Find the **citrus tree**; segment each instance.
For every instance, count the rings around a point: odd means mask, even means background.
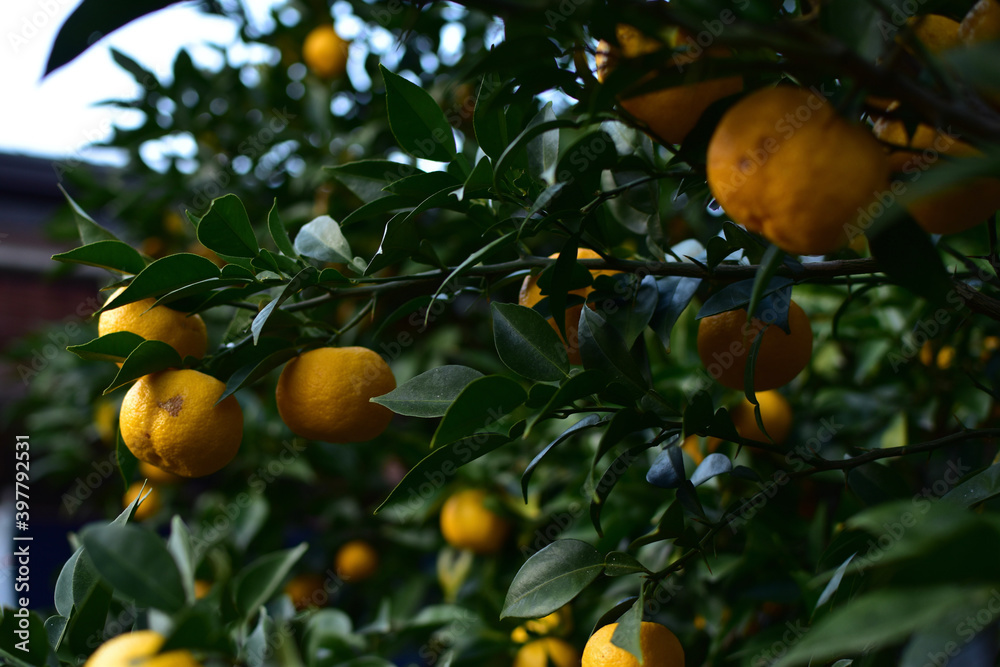
[[[125,53],[114,57],[142,86],[138,98],[113,103],[145,112],[142,125],[116,131],[109,144],[129,150],[130,168],[107,178],[69,167],[69,214],[82,245],[53,259],[108,269],[110,296],[95,304],[86,339],[44,369],[23,368],[30,392],[21,412],[38,431],[96,419],[90,440],[51,438],[44,473],[83,525],[48,600],[22,618],[5,610],[3,657],[17,665],[120,665],[158,653],[150,665],[489,665],[606,667],[691,664],[982,665],[995,663],[1000,599],[996,385],[1000,343],[996,212],[1000,205],[1000,115],[997,110],[1000,5],[997,1],[904,3],[675,0],[671,3],[488,0],[451,4],[338,2],[280,7],[265,30],[228,7],[245,40],[271,46],[269,61],[201,70],[182,52],[170,81],[160,81]],[[104,33],[160,5],[111,10],[86,0],[62,28],[49,67],[69,66],[97,25]],[[76,388],[62,424],[42,418],[67,380]],[[8,639],[22,621],[38,637],[27,654]],[[72,492],[88,465],[105,470],[100,483]],[[178,134],[191,138],[193,150],[170,152]]]

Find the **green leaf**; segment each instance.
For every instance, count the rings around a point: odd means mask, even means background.
[[[608,576],[624,576],[634,574],[640,574],[649,573],[650,571],[638,561],[635,557],[628,553],[620,551],[611,551],[605,557],[605,568],[604,573]]]
[[[414,157],[441,162],[448,162],[456,156],[456,148],[452,128],[440,107],[426,90],[379,65],[386,87],[386,107],[391,131],[402,149]]]
[[[493,77],[486,76],[480,85],[473,117],[474,133],[478,144],[486,155],[495,159],[501,155],[508,144],[507,126],[503,106],[498,100],[499,94],[503,91],[503,87],[493,85]]]
[[[427,456],[410,469],[401,481],[375,511],[376,514],[388,509],[400,523],[410,518],[434,498],[456,474],[460,467],[489,453],[511,441],[510,437],[504,434],[480,434],[461,439],[435,449]]]
[[[756,279],[748,279],[731,284],[720,290],[707,299],[697,313],[696,320],[721,313],[739,309],[747,309],[757,289]],[[770,280],[766,287],[759,292],[760,299],[785,289],[789,289],[794,283],[791,279],[777,277]]]
[[[372,402],[385,406],[397,414],[409,416],[430,418],[443,416],[454,401],[471,382],[483,377],[482,373],[469,367],[458,365],[447,365],[429,370],[414,377],[387,394],[371,399]]]
[[[987,500],[1000,496],[1000,464],[996,463],[974,475],[952,489],[941,498],[944,500],[959,503],[967,507],[971,507]]]
[[[448,408],[432,439],[432,449],[476,433],[487,432],[494,432],[500,419],[525,402],[527,394],[520,384],[508,378],[497,375],[479,377],[467,385]]]
[[[604,318],[586,306],[581,311],[579,330],[580,349],[585,368],[598,370],[607,374],[613,379],[630,388],[631,393],[639,395],[647,389],[647,383],[635,361],[630,354],[623,338],[615,329],[605,326]]]
[[[57,578],[54,593],[54,602],[57,612],[61,615],[68,618],[71,614],[74,602],[73,595],[73,588],[74,570],[83,552],[83,547],[79,547],[63,565]]]
[[[778,246],[769,246],[764,254],[754,279],[750,299],[748,303],[747,312],[752,316],[758,316],[758,308],[765,294],[765,290],[769,287],[772,276],[783,261],[785,254]]]
[[[603,572],[604,560],[599,552],[588,543],[573,539],[556,540],[531,556],[519,570],[509,588],[501,613],[501,618],[541,618],[555,611],[573,599]]]
[[[277,297],[272,300],[259,311],[251,323],[251,329],[254,343],[256,344],[268,320],[278,307],[290,298],[307,287],[316,283],[319,273],[314,267],[307,267],[294,276],[283,288]]]
[[[221,614],[218,613],[218,608],[212,609],[200,605],[195,607],[186,609],[172,618],[171,628],[159,650],[162,654],[176,649],[197,650],[219,653],[225,653],[231,650],[231,646],[222,631]]]
[[[385,197],[385,187],[390,183],[415,173],[426,173],[413,166],[394,161],[370,159],[360,160],[337,166],[325,167],[330,176],[346,187],[360,199],[366,203]]]
[[[521,480],[522,493],[526,504],[528,501],[528,485],[535,469],[548,454],[553,449],[559,444],[579,432],[605,423],[599,414],[590,414],[566,429],[535,456],[525,469],[522,475]]]
[[[645,603],[644,594],[644,587],[640,585],[640,594],[630,609],[620,618],[619,623],[612,634],[611,643],[635,656],[640,665],[644,664],[641,643],[641,629]]]
[[[550,184],[555,181],[556,169],[559,153],[560,134],[558,130],[542,133],[527,143],[527,153],[530,172],[537,178]],[[545,104],[535,117],[530,120],[526,127],[530,128],[542,123],[555,121],[556,117],[552,109],[552,101]]]
[[[293,259],[301,259],[295,250],[286,227],[279,214],[277,202],[277,198],[275,198],[267,219],[269,233],[278,250],[284,255]]]
[[[857,554],[856,552],[850,555],[837,569],[818,599],[813,610],[817,610],[831,599],[838,589],[848,568]]]
[[[192,547],[190,531],[179,516],[174,515],[171,520],[171,529],[167,544],[167,548],[172,556],[180,574],[188,603],[194,603],[195,599],[193,586],[196,564]]]
[[[559,388],[545,406],[532,420],[529,424],[527,433],[531,432],[535,425],[547,417],[556,409],[570,405],[576,401],[599,393],[607,388],[609,380],[602,372],[594,370],[585,370],[569,377]]]
[[[175,3],[178,0],[139,0],[119,6],[109,7],[99,0],[84,0],[74,10],[60,28],[50,51],[44,74],[46,76],[56,69],[66,64],[87,50],[94,42],[94,35],[106,36],[135,19]]]
[[[491,306],[495,345],[501,360],[508,368],[522,376],[537,381],[558,381],[568,376],[570,365],[566,350],[555,331],[539,313],[530,308],[514,304],[493,302]]]
[[[630,448],[618,456],[614,462],[608,467],[597,484],[591,492],[590,517],[598,536],[603,538],[604,534],[601,526],[600,517],[604,505],[611,492],[624,475],[623,470],[627,471],[632,464],[637,460],[638,454],[650,447],[647,442]]]
[[[220,277],[220,270],[211,260],[191,253],[178,253],[161,258],[146,266],[131,282],[125,290],[114,299],[113,306],[115,308],[150,297],[159,296],[197,282]],[[109,309],[109,304],[105,303],[99,312]]]
[[[51,256],[53,260],[62,262],[83,264],[126,274],[137,274],[145,268],[146,262],[138,252],[127,244],[116,240],[104,240],[88,244],[66,252]]]
[[[125,360],[115,377],[104,391],[105,395],[126,384],[146,375],[171,368],[182,368],[182,361],[178,353],[169,344],[155,340],[145,340],[136,347]]]
[[[102,241],[112,240],[117,241],[117,237],[111,232],[100,225],[89,216],[66,191],[61,185],[57,185],[67,201],[73,212],[81,242],[86,245]],[[91,6],[97,3],[91,0]]]
[[[455,191],[455,195],[458,201],[462,201],[474,198],[479,195],[484,196],[488,195],[493,182],[493,174],[491,162],[487,156],[483,156],[475,166],[461,188]]]
[[[220,403],[235,392],[256,382],[272,371],[296,356],[299,348],[293,347],[282,347],[276,350],[268,352],[274,346],[268,346],[261,351],[265,353],[263,357],[256,359],[234,371],[227,380],[225,389],[220,396],[216,404]],[[281,339],[277,339],[277,344],[284,345],[289,343]],[[258,343],[253,349],[257,349],[262,346]]]
[[[917,295],[936,303],[946,298],[951,288],[951,283],[946,269],[938,252],[927,233],[923,230],[908,215],[891,224],[881,225],[868,235],[870,249],[874,258],[878,260],[879,268],[891,279]]]
[[[127,331],[121,331],[108,334],[79,345],[67,346],[67,350],[88,361],[107,361],[120,362],[127,358],[145,339],[137,334]]]
[[[330,216],[324,215],[316,218],[302,227],[296,236],[294,244],[294,249],[303,256],[326,262],[344,262],[351,264],[353,257],[351,248],[340,227]]]
[[[507,170],[511,168],[519,152],[524,149],[531,140],[547,132],[568,127],[578,127],[580,123],[566,119],[557,119],[552,121],[542,122],[536,125],[527,127],[517,136],[513,142],[506,146],[494,165],[494,189],[499,190],[499,185]]]
[[[446,278],[433,296],[435,300],[452,282],[457,277],[466,269],[477,264],[485,259],[498,249],[513,243],[516,239],[517,235],[517,231],[511,231],[495,239],[486,245],[475,251],[458,265]]]
[[[163,542],[154,532],[132,525],[108,525],[86,529],[82,535],[83,544],[101,577],[119,592],[129,598],[134,599],[137,605],[172,612],[179,610],[185,603],[184,588],[178,568]]]
[[[693,485],[697,486],[717,476],[730,473],[733,468],[732,463],[728,457],[718,452],[714,452],[707,455],[692,474],[690,480]]]
[[[248,667],[265,667],[270,663],[265,659],[273,650],[272,645],[275,641],[277,636],[282,636],[282,630],[276,627],[274,622],[269,615],[266,608],[260,607],[260,613],[255,628],[246,639],[245,646],[246,660]],[[250,617],[258,609],[254,609],[246,616]]]
[[[260,607],[277,593],[291,569],[307,550],[308,545],[302,542],[297,547],[264,555],[243,568],[233,579],[234,598],[237,608],[242,612],[245,618],[250,618]]]
[[[208,210],[197,225],[197,238],[206,247],[225,257],[235,257],[252,258],[257,256],[260,250],[245,208],[239,197],[233,194],[227,194],[212,201]]]
[[[877,590],[854,599],[825,616],[806,634],[800,638],[776,665],[787,666],[823,662],[858,654],[874,646],[884,647],[898,643],[915,631],[931,627],[942,617],[964,607],[983,606],[990,594],[988,587],[948,586]]]

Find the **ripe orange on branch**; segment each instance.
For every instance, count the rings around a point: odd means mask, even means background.
[[[122,331],[127,331],[139,335],[148,340],[159,340],[172,346],[178,353],[182,359],[188,356],[200,358],[205,355],[207,348],[207,331],[203,319],[197,314],[190,316],[165,306],[154,306],[156,299],[148,298],[104,311],[100,314],[98,327],[100,336]],[[115,291],[108,299],[109,304],[126,289],[122,287]]]
[[[231,395],[216,405],[225,388],[221,381],[196,370],[165,370],[142,377],[128,390],[121,407],[120,428],[123,441],[137,458],[170,473],[186,477],[200,477],[218,471],[234,458],[242,441],[243,413],[235,397]]]
[[[467,549],[479,554],[489,554],[497,552],[501,547],[510,529],[510,524],[503,518],[485,506],[486,491],[478,489],[467,489],[456,493],[448,498],[442,508],[440,518],[440,527],[445,540],[453,547],[460,549]]]
[[[812,352],[812,329],[808,317],[798,304],[791,300],[788,312],[789,334],[774,324],[768,324],[754,317],[748,324],[746,309],[739,309],[711,315],[700,320],[697,337],[697,349],[702,362],[712,377],[725,386],[743,391],[745,372],[749,353],[759,332],[763,333],[754,368],[754,389],[761,392],[785,385],[797,376],[809,362]]]
[[[724,114],[710,141],[707,154],[707,182],[717,202],[733,220],[789,252],[807,255],[819,255],[832,252],[849,243],[848,230],[867,206],[888,185],[888,169],[881,148],[868,131],[841,118],[823,96],[804,88],[781,86],[758,90],[739,101]]]
[[[375,438],[385,430],[394,414],[382,405],[370,402],[371,398],[383,395],[396,388],[396,382],[390,367],[376,352],[364,347],[324,347],[305,352],[287,363],[279,378],[276,390],[277,407],[282,420],[295,434],[309,439],[338,443],[364,442]]]
[[[654,135],[666,143],[677,144],[682,142],[708,107],[717,100],[738,93],[743,87],[742,76],[731,76],[683,84],[636,95],[626,91],[621,95],[620,104],[629,114],[646,124]],[[605,41],[600,42],[597,51],[597,77],[602,83],[619,63],[620,59],[635,58],[665,49],[668,45],[643,33],[633,26],[619,24],[616,29],[618,48]],[[697,58],[681,52],[667,59],[664,69],[681,71],[705,54],[700,52]],[[676,48],[688,36],[682,31],[675,31],[674,43],[669,45]],[[644,85],[657,76],[654,71],[642,79],[636,86]],[[710,55],[729,55],[725,49],[709,49]]]
[[[565,323],[566,339],[562,336],[554,319],[549,317],[548,321],[564,344],[571,363],[577,365],[582,364],[579,345],[579,323],[583,304],[576,304],[565,309]],[[531,308],[544,298],[538,285],[538,275],[525,277],[520,289],[518,301],[520,305]],[[586,248],[577,248],[577,259],[601,259],[600,255],[594,251]],[[593,290],[592,285],[579,289],[568,292],[586,298]],[[589,272],[595,278],[600,275],[613,275],[620,272],[608,270],[594,270]],[[559,252],[549,256],[550,260],[559,258]]]
[[[684,651],[677,637],[667,628],[661,624],[650,622],[642,622],[640,630],[640,644],[643,657],[643,665],[654,665],[658,667],[684,667]],[[613,644],[611,640],[618,623],[613,623],[602,627],[590,637],[585,647],[582,659],[582,667],[639,667],[640,663],[636,657],[627,651]]]
[[[348,57],[349,43],[340,37],[332,25],[323,25],[315,28],[308,34],[303,44],[302,58],[309,69],[320,78],[329,79],[340,77],[345,73]]]

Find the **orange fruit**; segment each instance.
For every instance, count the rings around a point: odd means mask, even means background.
[[[764,331],[754,370],[754,390],[762,392],[785,385],[803,370],[810,360],[812,352],[812,330],[808,317],[798,304],[791,300],[788,313],[789,334],[774,325],[766,325],[756,317],[748,324],[746,309],[728,311],[700,319],[697,337],[698,353],[709,374],[724,386],[744,390],[744,376],[748,354],[758,333]]]
[[[164,653],[157,653],[165,640],[164,636],[152,630],[140,630],[114,637],[101,645],[88,659],[83,667],[202,667],[188,650],[175,650]]]
[[[200,358],[205,355],[207,348],[207,331],[203,320],[198,314],[189,316],[165,306],[154,306],[155,299],[149,298],[104,311],[99,316],[99,335],[103,336],[114,332],[127,331],[134,333],[148,340],[159,340],[172,346],[183,359],[188,356]],[[108,300],[109,304],[124,291],[124,286],[115,291]]]
[[[914,201],[908,209],[918,224],[930,233],[947,234],[964,231],[980,224],[1000,208],[1000,178],[978,178],[967,183],[952,187]],[[882,118],[875,123],[873,130],[876,137],[892,147],[887,159],[892,171],[903,173],[903,183],[914,180],[926,169],[934,169],[952,159],[978,157],[983,154],[970,145],[924,124],[919,124],[911,138],[902,121]],[[889,109],[896,109],[899,105],[895,104]]]
[[[1000,3],[996,0],[978,0],[965,16],[960,24],[959,33],[962,40],[969,44],[994,40],[1000,37]]]
[[[123,509],[127,508],[139,495],[142,490],[143,499],[136,508],[134,515],[135,520],[141,521],[153,516],[159,511],[161,504],[159,494],[154,487],[141,481],[136,481],[129,486],[122,498],[122,505]]]
[[[960,46],[962,42],[959,33],[961,24],[948,17],[936,14],[923,15],[911,17],[907,20],[907,24],[913,26],[913,35],[932,53],[940,53],[946,50]]]
[[[144,461],[139,461],[139,474],[153,484],[167,484],[179,481],[180,477],[157,467]]]
[[[684,667],[684,651],[677,637],[666,627],[658,623],[642,622],[640,630],[640,644],[643,657],[643,665],[661,667]],[[629,652],[613,644],[611,640],[618,623],[614,623],[602,627],[590,637],[585,647],[582,659],[582,667],[639,667],[640,661]]]
[[[445,540],[456,549],[467,549],[479,554],[489,554],[497,552],[502,546],[511,526],[505,519],[485,507],[486,491],[477,489],[467,489],[454,494],[447,499],[442,508],[440,518],[440,527]]]
[[[121,406],[120,429],[124,442],[137,458],[168,472],[185,477],[200,477],[218,471],[234,458],[242,441],[243,413],[234,396],[230,395],[220,403],[216,403],[226,387],[220,380],[194,370],[168,370],[141,377],[128,391]]]
[[[397,383],[389,366],[375,351],[362,347],[324,347],[305,352],[287,363],[279,378],[276,390],[277,407],[282,420],[296,434],[304,438],[336,443],[365,442],[378,436],[387,428],[393,416],[392,412],[384,406],[370,402],[371,398],[383,395],[395,389]]]
[[[323,25],[315,28],[308,34],[303,44],[302,58],[305,63],[310,70],[319,77],[325,79],[330,79],[343,76],[346,71],[349,47],[349,42],[342,39],[331,25]]]
[[[212,586],[211,582],[199,579],[194,581],[194,591],[196,599],[201,599],[207,596],[211,590]]]
[[[793,413],[790,404],[779,392],[773,390],[760,392],[755,394],[760,406],[761,418],[765,428],[775,444],[781,445],[786,441],[791,431]],[[770,442],[769,438],[757,427],[754,405],[744,397],[742,401],[732,409],[731,416],[736,429],[741,437],[762,442]]]
[[[378,568],[379,558],[378,554],[372,545],[363,540],[353,540],[343,545],[338,551],[335,557],[335,569],[338,576],[345,581],[351,581],[356,582],[364,580],[372,576]]]
[[[731,76],[695,82],[631,96],[626,90],[620,97],[620,106],[634,117],[647,125],[651,133],[665,143],[674,144],[682,143],[707,108],[716,101],[739,92],[743,87],[742,76]],[[664,49],[667,45],[644,34],[633,26],[619,24],[616,28],[616,35],[619,47],[615,47],[605,41],[601,41],[597,50],[597,79],[602,82],[617,65],[620,58],[634,58]],[[687,66],[696,59],[682,52],[669,58],[665,64],[665,70],[671,70]],[[644,85],[654,78],[658,73],[652,72],[637,83],[635,87]],[[710,49],[709,55],[729,55],[726,50]],[[676,41],[681,44],[685,41],[686,33],[678,31]]]
[[[528,643],[521,647],[516,654],[513,667],[548,667],[552,664],[556,667],[580,667],[580,655],[574,647],[562,639],[551,637],[545,637]]]
[[[723,115],[710,141],[707,154],[707,181],[717,202],[734,221],[763,236],[787,252],[806,255],[820,255],[832,252],[849,243],[848,231],[859,215],[888,184],[888,170],[881,148],[868,131],[845,121],[822,96],[804,88],[780,86],[758,90],[740,100]]]
[[[571,364],[582,365],[579,346],[579,322],[583,304],[576,304],[565,309],[565,321],[566,339],[562,336],[554,319],[549,317],[548,322],[556,332],[565,347]],[[531,308],[544,298],[537,284],[538,280],[538,275],[528,275],[524,280],[520,289],[518,303],[523,306]],[[584,248],[577,248],[577,259],[601,259],[600,255],[592,250]],[[590,286],[570,291],[570,293],[586,298],[593,290],[593,286]],[[620,272],[608,270],[594,270],[589,273],[595,278],[600,275],[613,275]],[[559,257],[559,252],[548,256],[551,260]]]
[[[329,599],[329,595],[325,588],[325,582],[323,577],[314,573],[303,573],[295,576],[285,585],[284,592],[290,599],[297,610],[301,610],[309,607],[324,606]]]

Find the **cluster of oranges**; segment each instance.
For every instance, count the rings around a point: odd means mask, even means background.
[[[930,233],[958,233],[979,224],[1000,207],[1000,179],[984,177],[918,198],[908,193],[911,174],[949,162],[982,155],[973,146],[923,123],[910,133],[900,117],[909,111],[898,102],[873,97],[869,100],[883,112],[870,129],[842,118],[819,90],[783,85],[758,90],[745,96],[728,109],[714,129],[707,151],[707,181],[714,198],[731,218],[786,251],[803,255],[823,255],[837,250],[861,235],[890,203],[905,197],[907,212]],[[623,92],[620,107],[643,125],[655,137],[669,144],[681,143],[710,104],[743,90],[741,77],[725,77],[638,94]],[[908,28],[931,54],[1000,37],[1000,2],[980,0],[961,23],[936,15],[913,17]],[[636,58],[682,43],[682,31],[665,43],[644,34],[632,26],[617,27],[617,47],[602,41],[597,52],[598,79],[603,80],[623,59]],[[699,53],[698,58],[729,56],[728,50],[716,48]],[[667,68],[685,64],[683,52],[668,59]],[[928,163],[920,154],[932,148],[934,164]],[[635,86],[640,87],[656,74],[651,73]]]
[[[119,424],[123,441],[141,463],[141,471],[154,486],[137,513],[138,519],[155,513],[157,506],[156,485],[174,481],[179,477],[201,477],[218,471],[236,457],[243,435],[243,412],[233,394],[220,401],[226,385],[210,375],[191,369],[170,369],[138,378],[124,397],[120,411]],[[391,391],[396,385],[391,369],[377,353],[361,347],[324,347],[305,352],[288,362],[281,373],[276,393],[277,408],[291,430],[302,437],[332,442],[361,442],[375,438],[384,431],[392,417],[391,411],[368,400]],[[207,349],[207,328],[202,318],[155,304],[155,299],[149,298],[102,311],[99,322],[99,335],[126,331],[171,345],[182,358],[203,358]],[[138,493],[138,487],[131,487],[125,497],[128,505]],[[124,291],[123,287],[112,294],[109,303]]]

